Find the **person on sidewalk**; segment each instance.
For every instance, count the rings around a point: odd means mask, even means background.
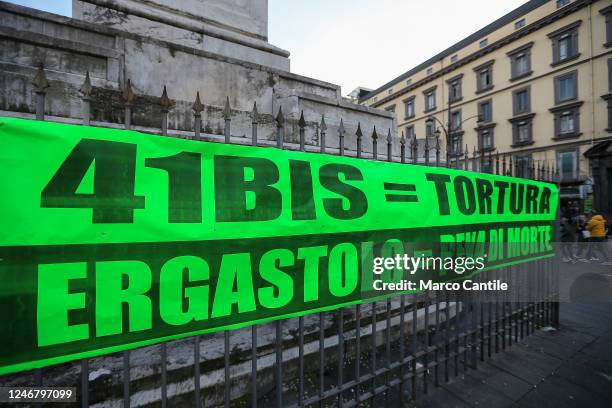
[[[576,258],[573,252],[573,247],[576,240],[576,230],[571,218],[563,217],[561,219],[560,231],[562,262],[566,263],[570,262],[574,264],[576,263]]]
[[[576,224],[576,232],[577,242],[575,254],[576,259],[582,262],[589,263],[587,256],[589,252],[590,240],[590,231],[586,229],[587,221],[587,217],[584,213],[580,213],[578,217]]]
[[[591,219],[587,222],[586,229],[590,232],[591,236],[590,240],[591,242],[586,258],[592,261],[599,261],[600,259],[595,256],[595,252],[599,252],[603,261],[603,265],[612,265],[608,256],[603,248],[606,236],[606,222],[600,214],[593,213]]]

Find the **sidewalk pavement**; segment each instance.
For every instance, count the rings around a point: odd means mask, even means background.
[[[573,292],[573,302],[561,303],[559,330],[540,330],[483,363],[479,361],[477,370],[468,370],[410,405],[412,407],[520,407],[555,408],[559,407],[612,408],[612,302],[610,296],[605,303],[601,297],[609,292],[600,290],[602,277],[608,277],[608,285],[612,284],[612,268],[596,265],[564,265],[560,271],[562,280],[571,281],[572,277],[581,276],[583,280],[593,276],[592,285],[581,285],[580,293]]]

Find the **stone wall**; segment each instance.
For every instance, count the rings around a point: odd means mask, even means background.
[[[389,129],[393,130],[393,115],[385,111],[355,105],[342,98],[339,86],[266,66],[132,33],[6,3],[0,1],[0,111],[25,116],[34,114],[36,89],[33,80],[41,64],[50,86],[46,88],[45,113],[53,120],[74,120],[83,116],[81,87],[88,71],[93,89],[91,95],[91,119],[104,125],[123,124],[125,108],[122,93],[129,78],[135,95],[133,110],[133,124],[141,130],[152,131],[161,125],[159,100],[164,85],[173,104],[169,114],[169,128],[178,132],[191,132],[193,128],[193,113],[191,107],[198,91],[205,106],[202,128],[207,137],[214,137],[224,128],[223,107],[228,97],[232,111],[232,137],[250,137],[251,126],[250,112],[255,102],[262,117],[258,136],[263,140],[274,140],[276,133],[274,118],[281,107],[287,119],[286,140],[298,139],[297,121],[303,111],[307,125],[305,133],[308,144],[316,147],[319,142],[321,117],[325,117],[328,128],[327,144],[331,147],[338,146],[337,130],[341,117],[346,130],[346,147],[355,150],[355,130],[360,123],[364,136],[364,151],[371,149],[370,136],[375,126],[382,140],[379,144],[379,154],[386,154],[385,138]],[[400,151],[397,136],[393,134],[395,152]]]
[[[289,70],[289,52],[267,43],[267,2],[260,0],[250,2],[248,7],[239,6],[242,0],[183,0],[175,1],[155,0],[151,1],[133,0],[73,0],[73,16],[77,19],[164,41],[283,70]]]

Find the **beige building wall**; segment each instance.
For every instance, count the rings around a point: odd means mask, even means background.
[[[493,23],[487,34],[459,44],[459,48],[451,49],[422,69],[409,71],[409,77],[401,77],[367,95],[361,102],[366,105],[395,111],[399,134],[407,132],[407,128],[413,125],[418,139],[424,138],[427,118],[434,116],[444,124],[448,122],[447,103],[449,88],[447,80],[461,74],[462,99],[451,104],[453,111],[461,109],[463,140],[462,159],[466,144],[471,159],[475,148],[479,150],[477,126],[478,103],[490,99],[492,102],[492,118],[495,150],[491,154],[509,157],[530,156],[534,164],[560,168],[559,156],[561,152],[576,149],[578,162],[575,177],[567,177],[567,171],[561,185],[573,186],[588,185],[592,180],[588,163],[583,153],[597,142],[612,138],[608,102],[601,97],[611,91],[609,60],[612,56],[612,49],[606,28],[606,13],[611,18],[610,1],[574,0],[565,5],[554,1],[532,1],[523,6],[532,9],[522,14],[515,14],[505,24]],[[513,141],[513,124],[508,120],[518,116],[513,114],[513,91],[529,87],[532,119],[532,143],[518,147]],[[553,65],[553,41],[548,34],[576,23],[578,57]],[[555,134],[555,115],[550,108],[575,105],[579,101],[579,135],[563,138]],[[577,75],[577,98],[566,103],[555,104],[555,77],[575,71]],[[527,44],[532,44],[530,50],[531,74],[516,80],[512,80],[511,59],[507,53]],[[492,88],[485,92],[477,93],[477,76],[474,68],[492,60]],[[426,113],[423,91],[436,86],[436,110]],[[405,101],[414,96],[415,117],[405,118]],[[524,18],[524,26],[516,28],[515,24]],[[586,186],[581,193],[590,189]],[[480,44],[486,38],[487,44]]]

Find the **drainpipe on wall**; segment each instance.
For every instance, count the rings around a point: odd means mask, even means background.
[[[595,132],[596,132],[595,113],[595,101],[596,99],[594,85],[594,71],[593,38],[592,11],[592,4],[589,3],[588,8],[588,16],[589,38],[589,56],[590,58],[591,88],[590,92],[591,96],[591,120],[592,125],[591,146],[594,144]]]

